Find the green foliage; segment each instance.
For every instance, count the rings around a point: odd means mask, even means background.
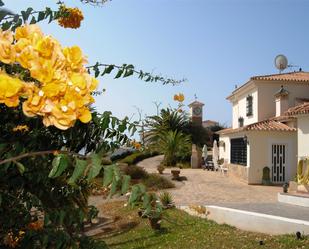
[[[185,131],[189,123],[189,119],[188,118],[185,114],[181,113],[179,113],[175,110],[173,110],[168,108],[166,109],[162,109],[160,113],[160,115],[156,115],[148,117],[147,116],[146,122],[146,126],[147,130],[146,135],[146,140],[151,144],[156,144],[160,138],[161,134],[168,131]]]
[[[160,134],[158,143],[157,148],[160,152],[164,154],[164,161],[165,165],[171,166],[175,166],[177,162],[177,159],[182,157],[190,153],[191,143],[189,136],[177,131],[169,131],[161,134]]]
[[[144,178],[142,182],[148,189],[155,190],[159,190],[164,189],[173,188],[176,186],[171,181],[164,177],[160,175],[155,173],[150,173],[147,178]]]
[[[125,175],[129,175],[132,179],[136,180],[146,178],[148,177],[148,173],[146,172],[144,168],[134,165],[128,165],[130,166],[126,167],[125,172],[124,170]]]
[[[139,152],[134,152],[134,153],[126,157],[119,162],[123,163],[127,163],[128,165],[132,165],[137,163],[141,161],[150,157],[152,157],[158,155],[158,152],[154,151],[145,151],[141,152],[137,151]]]
[[[138,72],[132,64],[124,64],[121,66],[119,66],[111,64],[103,64],[98,62],[94,65],[88,67],[88,71],[94,73],[95,77],[103,76],[111,73],[115,70],[118,70],[117,71],[114,78],[116,79],[121,77],[124,78],[130,76],[134,74],[137,74],[139,79],[143,80],[146,82],[161,82],[164,84],[173,84],[173,85],[181,83],[186,81],[186,79],[178,80],[177,80],[170,78],[166,78],[162,76],[158,75],[153,75],[150,73],[139,70]]]
[[[188,134],[190,134],[193,145],[194,144],[202,148],[204,144],[209,144],[211,136],[212,136],[212,132],[200,125],[190,122],[185,131],[184,132]]]
[[[168,208],[173,206],[173,199],[172,195],[168,192],[162,192],[159,196],[161,202],[163,206],[163,207]]]
[[[26,23],[34,24],[41,21],[46,20],[48,20],[49,23],[65,15],[66,14],[59,10],[55,11],[54,11],[47,7],[45,10],[39,11],[35,11],[30,6],[27,10],[23,11],[22,10],[20,14],[15,14],[10,11],[6,9],[1,9],[0,14],[0,23],[2,30],[7,30],[9,29],[14,30],[18,27]]]
[[[220,225],[207,219],[192,216],[181,210],[177,209],[169,209],[164,211],[164,216],[160,225],[165,229],[163,231],[154,233],[149,227],[149,221],[142,218],[137,226],[126,231],[117,231],[112,235],[104,238],[111,249],[130,249],[135,248],[146,249],[151,248],[186,249],[188,248],[193,249],[221,249],[225,248],[229,249],[233,248],[262,249],[286,249],[309,248],[309,236],[302,236],[304,239],[297,240],[295,234],[287,235],[271,235],[244,231],[228,225]],[[121,216],[134,216],[137,211],[133,210],[128,213],[126,209],[125,211],[118,211],[116,215]],[[258,243],[261,241],[265,242],[262,246]]]

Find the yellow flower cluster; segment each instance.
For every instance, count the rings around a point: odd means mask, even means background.
[[[73,29],[79,28],[82,20],[84,19],[83,14],[78,8],[70,8],[63,6],[61,6],[60,9],[64,14],[65,12],[65,16],[59,18],[58,21],[59,25],[65,28],[75,28]]]
[[[7,64],[19,63],[24,68],[29,70],[30,74],[37,82],[31,83],[27,83],[4,73],[0,73],[0,103],[4,103],[9,107],[13,107],[19,105],[19,98],[22,97],[26,99],[23,103],[23,111],[26,116],[33,117],[38,115],[43,117],[43,122],[45,126],[53,125],[60,129],[64,130],[74,125],[75,122],[78,118],[81,122],[88,123],[91,119],[91,114],[88,107],[94,100],[90,93],[96,89],[98,81],[89,75],[84,65],[86,61],[80,48],[76,46],[63,48],[55,39],[50,36],[45,36],[37,25],[25,25],[16,29],[15,35],[9,31],[0,31],[0,57],[0,61]]]
[[[23,132],[29,131],[29,127],[26,125],[19,125],[13,128],[14,133],[15,132],[20,132],[18,131]]]
[[[133,147],[137,150],[141,149],[141,143],[137,142],[134,140],[133,140],[131,144],[132,144]]]
[[[18,231],[20,232],[16,235],[13,234],[13,232],[9,232],[4,238],[4,244],[12,248],[14,248],[18,247],[18,246],[20,242],[23,238],[25,234],[25,232],[23,231]]]
[[[43,220],[37,220],[37,221],[29,223],[28,225],[28,229],[36,231],[42,230],[44,226],[44,224]]]
[[[174,97],[174,101],[183,102],[185,98],[183,94],[181,93],[177,94],[179,95],[175,94]]]

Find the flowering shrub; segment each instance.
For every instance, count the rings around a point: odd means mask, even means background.
[[[0,248],[9,248],[37,249],[46,248],[106,248],[104,242],[96,241],[84,235],[83,231],[85,220],[91,220],[98,213],[96,209],[88,205],[88,197],[91,192],[94,180],[100,174],[104,176],[102,184],[109,192],[110,196],[118,192],[125,194],[129,187],[130,177],[122,174],[116,165],[103,166],[103,160],[109,151],[127,143],[129,139],[126,134],[134,134],[137,124],[128,122],[128,118],[120,120],[107,111],[102,114],[97,113],[90,106],[94,101],[93,97],[98,83],[96,77],[111,73],[114,69],[119,70],[114,78],[127,77],[135,74],[146,81],[160,81],[164,84],[179,82],[135,70],[133,65],[124,64],[120,66],[97,63],[93,66],[86,67],[86,59],[78,46],[64,47],[55,39],[44,34],[36,23],[47,19],[51,21],[58,20],[63,27],[77,28],[83,18],[82,11],[61,6],[58,11],[52,11],[49,7],[42,11],[34,11],[31,7],[19,14],[13,15],[4,10],[0,17],[0,116]],[[129,201],[131,206],[148,195],[142,188],[132,188],[132,196]],[[5,4],[0,0],[0,7]],[[95,77],[90,76],[93,71]],[[141,144],[134,144],[138,148]]]
[[[79,47],[75,46],[62,48],[58,41],[50,36],[45,36],[37,25],[24,25],[16,29],[15,34],[11,31],[2,31],[0,34],[0,43],[4,49],[0,55],[0,61],[7,64],[19,63],[25,69],[29,70],[31,81],[27,82],[19,79],[14,75],[10,76],[5,72],[0,72],[0,79],[2,83],[0,86],[1,93],[0,98],[0,103],[4,103],[9,107],[17,107],[21,98],[23,102],[22,107],[25,115],[29,117],[41,116],[45,126],[53,125],[60,129],[65,130],[73,126],[77,118],[84,123],[88,123],[91,119],[91,114],[88,107],[94,100],[90,93],[97,88],[97,80],[91,77],[88,73],[84,65],[86,61]]]
[[[61,4],[60,11],[63,11],[66,15],[63,16],[58,19],[58,21],[59,25],[65,28],[71,28],[75,29],[80,27],[81,21],[84,19],[83,14],[78,8],[69,8]]]

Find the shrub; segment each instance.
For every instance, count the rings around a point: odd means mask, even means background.
[[[153,190],[157,190],[170,188],[174,188],[176,186],[170,180],[166,179],[166,178],[154,173],[150,173],[147,178],[143,179],[143,184],[148,188]]]
[[[161,193],[159,197],[162,204],[165,208],[168,208],[173,206],[174,205],[173,202],[173,198],[171,194],[167,192],[162,192],[164,193]]]
[[[135,164],[147,158],[152,157],[158,155],[158,152],[155,152],[145,151],[143,152],[136,152],[126,157],[119,162],[123,163],[127,163],[129,165]]]
[[[165,166],[162,164],[161,164],[157,166],[157,170],[158,170],[161,175],[165,169]]]
[[[135,165],[131,165],[125,168],[125,172],[124,172],[125,174],[130,176],[132,180],[133,179],[135,180],[147,178],[148,177],[148,173],[146,172],[144,168],[143,168]]]

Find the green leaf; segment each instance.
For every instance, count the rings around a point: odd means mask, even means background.
[[[101,163],[102,159],[101,155],[97,154],[93,154],[90,156],[91,160],[91,165],[90,169],[88,173],[87,179],[88,181],[96,177],[100,172],[103,166]]]
[[[114,168],[115,166],[113,165],[109,165],[111,166],[105,166],[104,169],[103,185],[103,186],[107,187],[112,181],[113,180]]]
[[[110,65],[106,67],[101,75],[102,76],[106,74],[110,74],[113,69],[114,69],[114,65]]]
[[[84,172],[87,166],[87,161],[85,160],[76,159],[76,165],[72,175],[69,180],[68,183],[70,184],[74,184],[77,179],[81,177],[81,176]]]
[[[117,75],[116,73],[115,79],[120,78],[123,73],[123,69],[119,69]]]
[[[0,6],[4,6],[4,4],[2,0],[0,0]]]
[[[130,69],[128,70],[126,70],[124,76],[122,77],[127,77],[133,75],[134,71]]]
[[[59,166],[60,164],[61,159],[61,155],[59,155],[55,157],[54,158],[52,162],[52,169],[49,174],[48,176],[49,178],[53,178],[56,174]]]
[[[5,31],[9,29],[11,27],[12,23],[13,22],[8,22],[8,21],[2,24],[2,30]]]
[[[30,22],[30,24],[35,24],[36,22],[35,16],[34,18],[33,16]]]
[[[58,177],[65,171],[69,164],[67,163],[69,163],[67,155],[61,154],[60,157],[60,162],[57,170],[55,174],[52,178],[54,178]]]
[[[112,184],[110,190],[109,196],[111,197],[112,196],[116,193],[118,182],[119,181],[117,181],[114,179],[113,178]]]
[[[44,11],[40,11],[38,14],[37,20],[38,22],[43,20],[45,17],[45,12]]]
[[[19,162],[16,161],[14,162],[17,166],[17,168],[21,175],[25,172],[25,168],[23,164]]]
[[[129,175],[124,175],[122,180],[121,193],[124,194],[128,191],[129,185],[131,178]]]

